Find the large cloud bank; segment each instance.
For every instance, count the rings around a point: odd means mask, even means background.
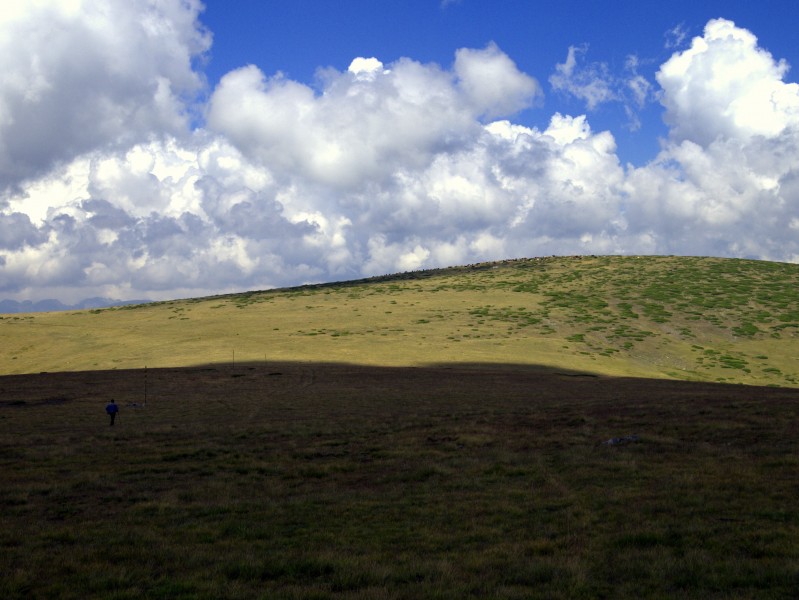
[[[545,129],[528,128],[512,121],[520,110],[540,104],[544,89],[496,46],[455,51],[452,65],[442,66],[405,59],[386,65],[373,58],[355,58],[347,71],[322,70],[314,88],[250,65],[228,73],[201,105],[202,61],[212,37],[201,25],[198,0],[32,0],[17,8],[0,10],[0,295],[19,299],[56,297],[68,302],[91,296],[165,298],[333,280],[508,257],[585,253],[691,254],[799,261],[799,86],[784,81],[789,66],[764,51],[753,34],[724,19],[708,22],[703,35],[665,62],[657,73],[658,96],[671,132],[657,158],[643,166],[620,165],[612,133],[592,130],[586,117],[554,114]],[[598,101],[585,90],[604,89],[576,67],[572,50],[571,61],[556,68],[558,89]],[[651,85],[637,75],[629,84],[641,102]]]

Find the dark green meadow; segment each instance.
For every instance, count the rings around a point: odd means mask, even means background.
[[[337,365],[305,362],[196,367],[0,376],[0,598],[19,598],[703,598],[799,598],[799,393],[798,389],[612,377],[518,365],[463,365],[397,368]],[[110,428],[102,407],[113,396],[122,408],[116,425]],[[602,442],[635,434],[638,440],[612,445]]]

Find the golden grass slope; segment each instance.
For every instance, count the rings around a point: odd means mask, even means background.
[[[508,261],[401,274],[358,281],[76,312],[0,315],[0,374],[173,366],[260,361],[318,361],[400,366],[439,363],[501,363],[543,366],[596,373],[799,387],[799,265],[744,260],[685,257],[552,257]]]

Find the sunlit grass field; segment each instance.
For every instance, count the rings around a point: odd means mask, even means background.
[[[538,364],[600,373],[787,386],[799,386],[799,265],[741,260],[682,257],[551,257],[401,274],[359,281],[90,311],[0,316],[0,373],[181,366],[271,360],[337,361],[376,365],[417,365],[459,362]]]

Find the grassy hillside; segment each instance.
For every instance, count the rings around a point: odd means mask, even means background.
[[[333,284],[101,310],[3,316],[0,325],[0,564],[0,598],[315,598],[377,600],[413,598],[794,598],[799,580],[799,518],[795,498],[799,484],[797,331],[799,327],[799,266],[750,261],[688,258],[576,257],[508,261]],[[113,428],[102,410],[110,397],[122,407]],[[650,375],[648,379],[596,375]],[[717,380],[766,386],[716,384]]]
[[[187,366],[200,364],[284,360],[343,362],[392,366],[443,363],[518,363],[611,374],[788,386],[799,386],[799,265],[742,260],[683,257],[555,257],[509,261],[411,273],[343,283],[76,312],[0,316],[0,374],[126,368]]]

